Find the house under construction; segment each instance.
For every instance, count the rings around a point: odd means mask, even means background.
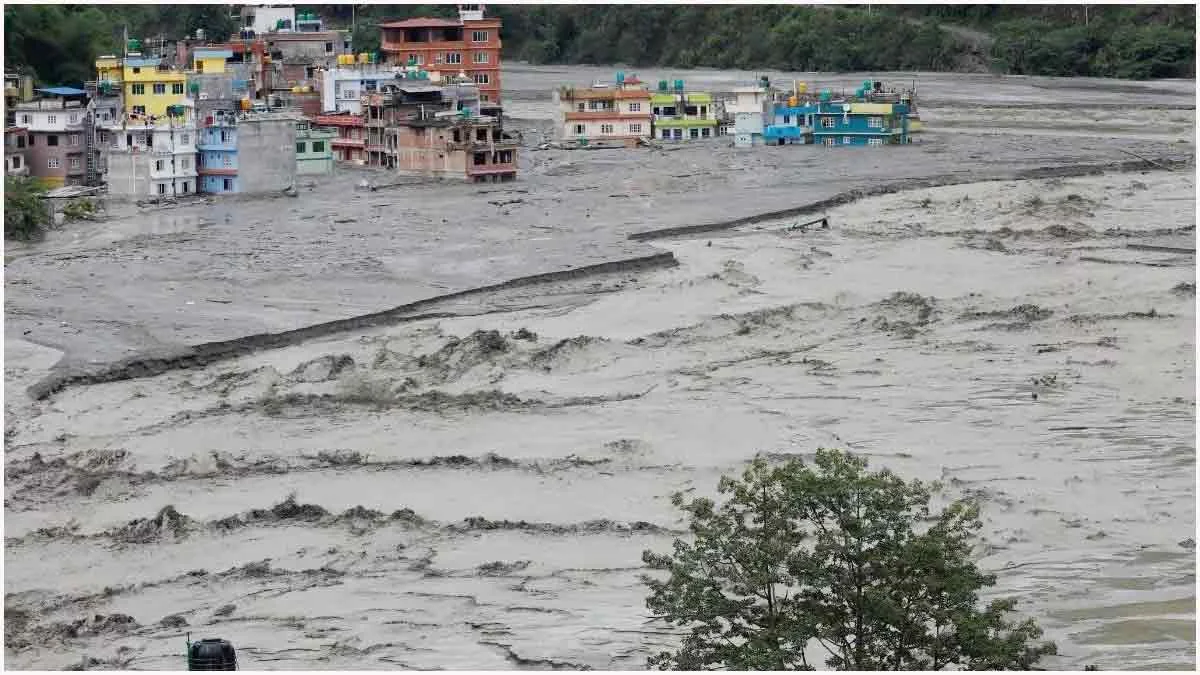
[[[383,85],[379,91],[365,96],[366,156],[368,165],[381,167],[409,175],[437,176],[476,182],[498,182],[515,180],[518,141],[504,133],[499,108],[484,105],[482,111],[479,90],[475,85],[461,82],[437,85],[421,80],[402,80]]]

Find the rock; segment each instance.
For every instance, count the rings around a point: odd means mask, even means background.
[[[236,610],[236,606],[232,604],[226,604],[217,609],[214,613],[214,616],[221,617],[229,616]]]
[[[290,377],[298,381],[310,383],[326,382],[335,378],[346,369],[354,368],[356,364],[353,358],[347,354],[334,355],[330,354],[303,363],[290,373]]]
[[[1188,538],[1177,543],[1179,546],[1188,550],[1193,551],[1196,549],[1196,542],[1194,538]]]
[[[160,625],[169,628],[177,628],[189,626],[188,622],[184,616],[180,614],[173,614],[167,616],[160,620]]]

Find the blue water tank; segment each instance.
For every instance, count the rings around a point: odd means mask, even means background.
[[[622,71],[618,71],[616,74],[616,82],[619,84],[623,83],[625,79],[625,73]]]

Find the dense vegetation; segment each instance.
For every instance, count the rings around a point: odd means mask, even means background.
[[[1192,6],[1117,5],[1008,5],[823,6],[771,5],[557,5],[489,6],[488,12],[503,18],[506,57],[538,63],[581,63],[817,71],[900,70],[989,70],[1016,74],[1108,76],[1132,78],[1193,77],[1195,68],[1195,10]],[[203,27],[211,36],[229,34],[235,24],[226,5],[7,5],[5,51],[7,63],[28,68],[45,84],[74,84],[88,78],[95,55],[118,49],[123,25],[142,40],[179,37]],[[355,48],[372,52],[380,43],[375,23],[381,19],[454,14],[453,5],[297,5],[297,11],[319,11],[332,26],[350,28],[353,20]]]
[[[812,670],[822,665],[835,670],[1031,670],[1043,656],[1057,653],[1054,644],[1038,641],[1043,633],[1032,620],[1012,621],[1013,600],[980,601],[979,592],[995,584],[995,577],[981,572],[974,563],[972,550],[981,526],[977,505],[962,501],[952,503],[939,513],[930,511],[931,486],[906,481],[888,471],[868,471],[866,461],[843,452],[819,450],[812,465],[796,461],[774,466],[757,459],[739,479],[721,478],[721,500],[672,498],[690,517],[690,537],[676,541],[671,554],[644,553],[644,560],[656,573],[644,577],[650,591],[646,606],[658,617],[687,630],[678,649],[654,655],[648,665],[670,670]]]
[[[9,176],[5,180],[4,211],[5,228],[4,233],[6,239],[27,241],[41,239],[49,223],[49,213],[41,196],[46,191],[37,178]]]

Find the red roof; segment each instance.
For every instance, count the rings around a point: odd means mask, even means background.
[[[396,29],[439,28],[452,28],[463,27],[462,20],[437,18],[414,18],[399,21],[385,22],[378,25],[382,28]]]

